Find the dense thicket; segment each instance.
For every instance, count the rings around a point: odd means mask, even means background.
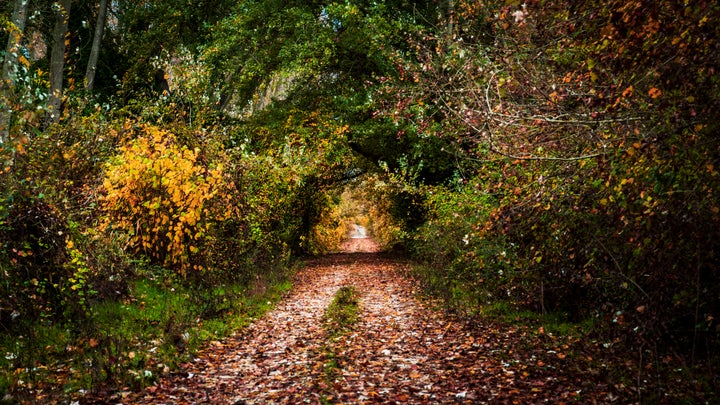
[[[473,310],[484,303],[508,300],[541,313],[558,312],[575,321],[592,320],[611,351],[633,346],[638,359],[681,357],[684,364],[702,364],[714,371],[718,354],[718,244],[720,213],[718,202],[720,144],[718,140],[718,28],[711,23],[718,17],[718,6],[705,2],[554,2],[532,1],[521,4],[458,2],[456,29],[450,34],[430,32],[416,39],[416,57],[409,59],[401,90],[388,85],[386,113],[426,134],[450,140],[458,146],[457,159],[462,162],[451,185],[423,190],[429,215],[414,237],[413,248],[429,267],[423,274],[429,286],[458,306]]]
[[[459,1],[211,1],[159,0],[109,2],[103,30],[96,29],[101,2],[13,1],[0,6],[3,82],[0,88],[0,333],[12,337],[31,335],[32,325],[64,325],[86,341],[97,338],[98,307],[112,300],[136,300],[138,280],[165,278],[199,292],[222,284],[251,286],[296,255],[328,251],[338,244],[351,217],[372,229],[383,242],[401,244],[425,266],[418,273],[428,289],[469,314],[499,302],[592,325],[593,339],[620,353],[654,361],[653,374],[680,363],[713,373],[717,366],[720,301],[717,251],[720,234],[718,118],[720,86],[719,6],[707,1]],[[374,206],[370,210],[348,205],[348,185]],[[1,363],[8,369],[31,367],[34,359],[30,356]],[[205,311],[215,313],[224,300],[210,293]],[[98,55],[92,87],[86,81],[92,52]],[[707,377],[698,389],[712,390],[716,381]]]

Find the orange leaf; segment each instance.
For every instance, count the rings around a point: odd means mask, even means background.
[[[659,89],[655,87],[652,87],[648,92],[649,96],[654,99],[655,99],[661,96],[662,95],[662,91]]]
[[[622,96],[627,98],[628,97],[632,96],[634,89],[635,88],[631,85],[623,91]]]

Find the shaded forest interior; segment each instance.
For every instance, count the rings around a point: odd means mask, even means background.
[[[0,4],[2,75],[0,82],[0,392],[6,402],[148,387],[210,341],[229,335],[261,316],[291,288],[290,278],[306,258],[336,252],[359,225],[384,249],[414,262],[412,277],[448,312],[467,320],[495,318],[586,340],[598,362],[611,365],[604,382],[647,402],[717,400],[720,353],[720,274],[718,269],[720,236],[720,3],[698,0],[409,1],[145,0],[141,1],[13,0]]]

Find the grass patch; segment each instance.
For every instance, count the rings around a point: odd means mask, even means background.
[[[326,330],[331,338],[336,337],[345,332],[351,330],[358,318],[359,310],[359,299],[357,290],[351,286],[342,286],[336,293],[332,301],[326,310],[324,317]]]
[[[499,298],[495,295],[488,292],[483,285],[477,283],[478,275],[465,274],[466,280],[455,279],[447,274],[429,266],[415,264],[409,274],[419,281],[423,288],[420,298],[426,301],[433,309],[446,311],[466,317],[476,317],[489,319],[508,324],[542,327],[544,331],[557,335],[584,335],[594,327],[596,319],[590,318],[577,322],[571,321],[566,313],[560,312],[549,312],[544,314],[534,311],[520,308],[517,304],[510,300]]]
[[[20,325],[12,331],[0,332],[0,392],[4,393],[0,402],[46,401],[54,402],[60,399],[78,398],[87,393],[96,393],[102,396],[118,390],[139,389],[155,381],[159,375],[170,371],[192,357],[193,353],[207,341],[223,338],[238,330],[266,312],[292,287],[286,279],[272,280],[259,286],[221,285],[204,288],[190,287],[178,280],[148,277],[130,281],[130,294],[123,300],[112,300],[95,303],[90,309],[87,319],[62,325],[49,322]]]
[[[324,359],[323,362],[323,377],[320,383],[320,403],[327,404],[336,403],[337,396],[332,387],[337,379],[341,374],[342,360],[338,355],[333,344],[338,338],[352,329],[359,318],[359,294],[355,288],[351,286],[342,286],[336,293],[332,301],[327,308],[323,318],[329,341],[322,349]]]
[[[497,320],[503,323],[520,325],[537,326],[542,326],[544,331],[551,334],[563,336],[582,336],[593,328],[594,323],[594,319],[590,318],[582,322],[570,322],[566,313],[560,312],[550,312],[543,315],[533,311],[520,309],[511,302],[505,301],[494,301],[490,303],[480,306],[477,311],[477,315],[485,318]]]

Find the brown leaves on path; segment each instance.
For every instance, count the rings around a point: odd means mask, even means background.
[[[264,404],[273,403],[513,403],[609,401],[612,397],[607,395],[591,373],[581,371],[564,353],[570,348],[562,339],[526,328],[488,323],[480,325],[448,317],[427,307],[415,298],[415,284],[403,274],[407,265],[382,254],[362,253],[329,255],[312,261],[296,276],[296,287],[275,309],[237,335],[222,342],[213,342],[179,372],[168,375],[142,393],[127,395],[118,401],[125,403],[179,404],[196,403]],[[353,330],[333,340],[326,335],[322,317],[334,294],[341,286],[353,286],[360,294],[360,319]]]
[[[347,239],[342,246],[342,251],[346,253],[356,253],[361,252],[368,253],[379,252],[380,250],[379,246],[373,239],[365,237],[360,238],[356,237],[352,237]]]

